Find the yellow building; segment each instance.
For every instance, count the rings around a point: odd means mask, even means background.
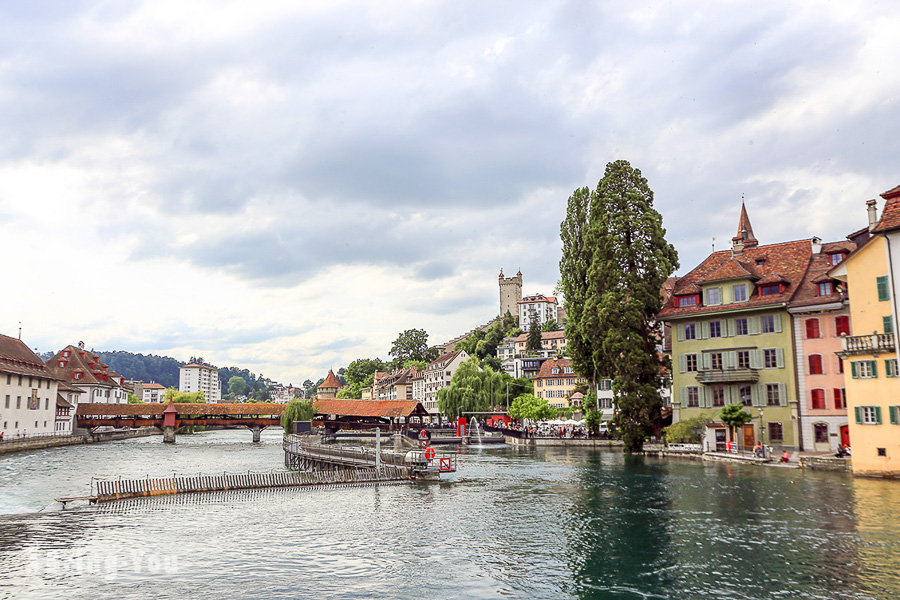
[[[551,406],[559,408],[568,408],[571,404],[571,396],[575,391],[576,383],[585,383],[586,379],[579,377],[574,371],[569,359],[552,359],[544,362],[538,375],[533,378],[535,389],[535,395],[539,398],[545,398]]]
[[[869,201],[869,231],[873,235],[830,272],[832,276],[846,283],[849,300],[852,331],[860,335],[842,337],[841,351],[837,354],[843,361],[849,422],[852,466],[855,475],[895,477],[900,475],[900,380],[898,376],[898,358],[895,332],[896,308],[895,278],[890,271],[894,259],[891,237],[900,230],[900,187],[881,195],[887,200],[881,220],[876,219],[874,200]]]

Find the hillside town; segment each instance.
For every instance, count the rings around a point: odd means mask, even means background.
[[[900,190],[899,186],[881,194],[884,204],[879,216],[877,200],[867,201],[858,221],[865,224],[842,240],[824,241],[819,238],[759,243],[746,204],[741,204],[731,248],[715,251],[685,274],[665,281],[657,330],[663,403],[660,426],[698,418],[704,427],[697,440],[707,452],[762,446],[796,458],[800,453],[850,455],[855,475],[900,474],[900,407],[895,399],[900,375],[895,332],[900,236]],[[309,395],[311,400],[345,398],[372,401],[410,400],[421,404],[433,425],[448,421],[439,404],[440,391],[452,387],[455,374],[467,360],[481,371],[495,359],[500,371],[512,380],[527,382],[535,397],[578,419],[595,409],[604,423],[614,419],[617,405],[611,377],[601,378],[592,391],[566,355],[566,310],[556,297],[538,293],[523,295],[523,273],[507,278],[500,272],[498,318],[445,344],[431,348],[432,358],[402,367],[376,370],[391,363],[374,362],[368,377],[355,387],[348,386],[345,369],[329,371],[311,390],[272,383],[269,400],[283,404]],[[64,348],[43,361],[20,339],[0,334],[0,395],[3,399],[0,439],[73,434],[76,407],[83,403],[168,402],[176,392],[157,383],[128,379],[112,369],[81,342]],[[248,401],[247,395],[225,399],[217,368],[193,361],[180,367],[178,393],[197,394],[207,403]],[[505,315],[515,335],[505,336],[481,362],[463,348],[492,327],[501,328]],[[723,423],[718,412],[732,403],[743,406],[750,416],[737,430]],[[540,332],[538,347],[529,347],[529,331]],[[504,411],[513,400],[507,396],[491,410]],[[594,406],[582,406],[587,391],[595,394]]]

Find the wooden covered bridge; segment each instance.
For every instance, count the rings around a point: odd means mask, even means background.
[[[216,426],[228,428],[247,427],[253,434],[253,442],[259,442],[261,430],[274,426],[280,426],[280,421],[285,405],[256,403],[238,404],[171,403],[166,404],[156,403],[122,404],[83,403],[78,405],[76,413],[76,426],[92,431],[103,426],[118,428],[127,427],[135,428],[146,427],[157,427],[163,432],[164,442],[174,442],[176,431],[184,426]]]

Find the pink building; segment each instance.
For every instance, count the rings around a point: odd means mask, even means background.
[[[808,451],[828,452],[836,450],[838,443],[850,445],[848,419],[845,398],[843,362],[835,353],[841,350],[841,335],[851,335],[849,311],[846,290],[827,276],[827,272],[835,265],[840,263],[855,247],[854,242],[837,242],[818,245],[814,250],[813,257],[797,295],[788,308],[793,320],[794,347],[796,356],[801,438],[801,449]]]

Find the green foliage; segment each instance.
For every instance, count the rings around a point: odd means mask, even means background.
[[[504,332],[506,332],[510,330],[518,327],[518,316],[513,316],[508,309],[503,316],[501,326]]]
[[[427,363],[423,360],[408,360],[403,363],[402,368],[406,369],[410,369],[417,366],[419,370],[423,371],[427,368]]]
[[[704,435],[707,424],[713,421],[712,417],[701,413],[701,414],[691,418],[681,420],[672,424],[664,429],[664,438],[666,443],[701,443]]]
[[[228,381],[228,393],[235,396],[245,395],[250,388],[249,386],[243,378],[239,376],[232,376]]]
[[[617,408],[616,422],[622,433],[625,451],[640,451],[645,438],[660,421],[662,402],[659,392],[660,359],[657,352],[658,332],[653,323],[661,307],[660,289],[665,280],[678,266],[676,250],[665,240],[661,216],[653,208],[653,194],[642,174],[625,160],[609,163],[595,191],[589,194],[587,188],[576,190],[570,198],[567,216],[561,227],[563,246],[560,287],[564,294],[567,313],[567,349],[576,371],[584,375],[595,385],[601,373],[612,375]]]
[[[170,388],[166,390],[165,398],[167,403],[170,399],[175,403],[206,403],[205,393],[203,391],[191,392],[181,392],[174,388]]]
[[[550,319],[544,323],[541,328],[543,332],[549,332],[558,331],[562,329],[555,319]]]
[[[134,404],[143,403],[143,400],[139,398],[134,394],[133,393],[129,393],[127,397],[127,402],[130,404]]]
[[[436,351],[428,348],[428,333],[423,329],[410,329],[401,333],[393,343],[389,354],[394,357],[394,365],[400,367],[405,362],[409,360],[423,361],[427,362],[436,358]]]
[[[471,357],[462,363],[452,377],[450,386],[439,390],[437,398],[439,410],[445,415],[452,419],[456,419],[464,412],[476,411],[480,412],[487,411],[494,407],[502,404],[506,388],[504,374],[498,373],[490,369],[481,369],[479,360],[475,357]]]
[[[286,405],[281,418],[281,424],[285,433],[291,433],[292,429],[292,425],[294,421],[311,421],[316,412],[312,402],[301,400],[293,400]]]
[[[482,368],[489,368],[495,371],[500,372],[502,368],[502,362],[498,357],[494,356],[485,356],[481,363]]]
[[[542,341],[541,330],[536,312],[532,311],[525,348],[526,352],[532,352],[542,350]]]
[[[584,427],[592,433],[597,434],[599,431],[599,427],[602,420],[602,413],[591,406],[591,407],[586,408],[584,415],[583,423]],[[587,403],[585,403],[585,407],[588,407]]]
[[[102,351],[96,353],[100,359],[113,370],[127,379],[149,382],[157,382],[166,387],[177,387],[179,383],[179,367],[186,364],[171,357],[137,354],[125,351]]]
[[[528,419],[534,422],[549,420],[554,418],[557,414],[557,409],[549,404],[547,400],[543,398],[538,398],[531,394],[524,394],[517,397],[510,406],[508,412],[509,416],[515,419]]]
[[[752,415],[744,410],[744,406],[739,403],[733,403],[723,407],[720,412],[720,418],[723,423],[728,426],[732,434],[731,439],[734,440],[734,429],[739,428],[753,419]]]

